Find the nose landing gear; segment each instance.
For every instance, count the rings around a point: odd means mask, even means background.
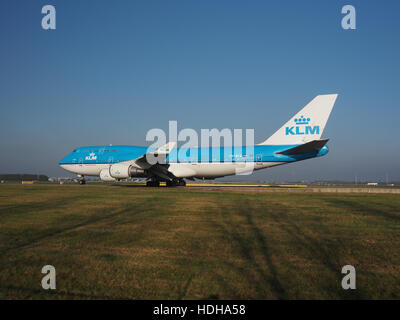
[[[82,185],[86,184],[86,180],[85,180],[83,175],[78,175],[79,180],[79,184]]]

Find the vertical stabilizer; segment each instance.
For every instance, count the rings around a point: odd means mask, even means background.
[[[284,125],[270,137],[259,145],[291,145],[302,144],[314,140],[320,139],[334,104],[338,95],[336,94],[330,94],[326,95],[318,95]]]

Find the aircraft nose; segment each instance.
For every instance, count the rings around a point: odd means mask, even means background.
[[[59,167],[60,167],[65,170],[65,166],[67,166],[60,161],[59,163]]]
[[[60,160],[59,162],[59,166],[63,169],[69,172],[73,172],[75,173],[72,168],[71,163],[71,158],[74,158],[70,155],[72,154],[70,154]]]
[[[68,159],[68,155],[66,156],[59,161],[59,166],[64,169],[65,168],[65,164],[66,164]]]

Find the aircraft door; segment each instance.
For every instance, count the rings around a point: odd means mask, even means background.
[[[257,156],[256,154],[256,165],[262,165],[262,154],[258,154]]]

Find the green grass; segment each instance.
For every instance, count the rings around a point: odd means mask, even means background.
[[[0,299],[244,299],[400,299],[400,196],[387,194],[296,193],[219,190],[148,188],[125,185],[99,185],[86,186],[66,185],[60,186],[38,185],[0,185]],[[55,265],[57,273],[57,290],[47,292],[41,288],[41,269],[45,264]],[[347,264],[355,265],[357,273],[357,289],[344,291],[341,287],[341,267]]]

